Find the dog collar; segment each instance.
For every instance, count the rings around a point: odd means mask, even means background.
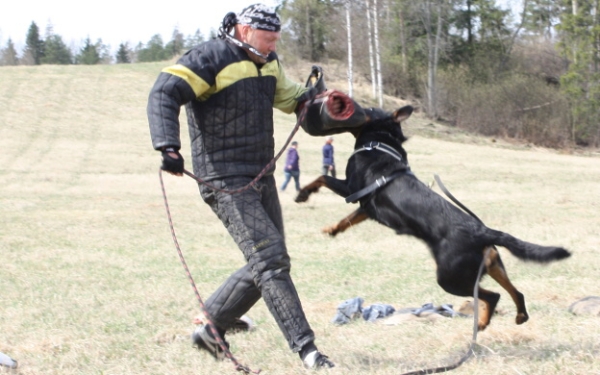
[[[403,163],[405,163],[404,159],[403,159],[401,154],[392,147],[380,142],[373,142],[373,141],[364,145],[360,148],[355,150],[351,156],[359,152],[365,151],[378,150],[387,153]]]

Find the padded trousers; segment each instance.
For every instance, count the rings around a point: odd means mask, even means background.
[[[200,192],[203,199],[217,215],[241,250],[246,260],[247,264],[232,274],[207,300],[205,304],[206,309],[215,324],[220,328],[226,330],[234,325],[236,319],[243,315],[262,297],[293,351],[297,352],[306,344],[314,340],[314,334],[306,318],[298,295],[290,274],[291,265],[284,238],[283,220],[274,176],[265,176],[253,186],[235,195],[214,190],[200,183]],[[246,186],[253,179],[242,177],[232,177],[210,183],[220,189],[234,190]]]

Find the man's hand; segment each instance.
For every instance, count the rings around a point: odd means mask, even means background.
[[[176,149],[168,147],[169,148],[165,148],[161,151],[163,160],[162,161],[161,169],[171,174],[179,176],[183,176],[184,166],[184,160],[180,153]]]

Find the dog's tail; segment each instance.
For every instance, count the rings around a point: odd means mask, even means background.
[[[572,255],[569,251],[561,247],[547,246],[543,246],[523,241],[508,234],[500,231],[491,230],[495,237],[493,243],[496,245],[507,248],[511,253],[522,260],[544,263],[555,261],[567,258]]]

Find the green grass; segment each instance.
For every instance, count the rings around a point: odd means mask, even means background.
[[[148,92],[164,63],[136,65],[4,67],[0,69],[0,137],[4,146],[0,158],[0,350],[20,361],[18,371],[0,369],[0,373],[33,374],[218,374],[235,372],[229,362],[218,363],[192,349],[189,339],[193,317],[201,312],[173,245],[163,205],[158,178],[159,154],[152,150],[145,111]],[[512,281],[525,294],[531,318],[524,326],[514,325],[514,307],[507,293],[487,278],[482,284],[503,294],[490,328],[479,334],[478,356],[455,370],[454,374],[600,374],[600,317],[575,317],[566,310],[573,301],[589,295],[599,295],[600,156],[588,151],[588,155],[561,153],[447,131],[416,115],[403,126],[411,138],[406,144],[413,171],[427,183],[438,173],[451,191],[490,226],[532,242],[565,246],[574,252],[572,259],[544,266],[520,262],[503,250],[502,255]],[[294,204],[292,187],[280,195],[284,214],[288,247],[293,260],[292,273],[320,348],[338,365],[330,374],[393,374],[451,363],[462,355],[471,337],[471,319],[413,320],[393,327],[359,321],[338,328],[330,323],[340,302],[358,296],[365,298],[365,305],[380,302],[403,308],[427,303],[460,305],[465,299],[446,294],[435,282],[435,265],[423,243],[368,221],[331,240],[319,230],[345,216],[355,208],[327,190],[315,195],[305,205]],[[204,300],[234,270],[243,264],[243,258],[219,221],[199,198],[197,186],[190,178],[164,177],[178,240]],[[262,301],[249,314],[259,326],[255,332],[230,336],[233,352],[242,363],[268,374],[305,374],[296,355],[291,352]],[[324,140],[299,132],[295,138],[299,143],[302,183],[307,183],[320,174],[320,150]],[[351,135],[335,136],[336,161],[341,176],[354,142]],[[294,125],[294,117],[276,113],[276,145],[281,147]],[[183,156],[189,155],[189,146],[184,139]],[[281,183],[281,165],[275,175]]]

